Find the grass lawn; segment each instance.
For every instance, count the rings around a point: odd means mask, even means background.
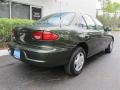
[[[112,30],[114,31],[120,31],[120,28],[116,29]]]

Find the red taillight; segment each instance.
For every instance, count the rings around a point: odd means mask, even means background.
[[[51,41],[54,41],[58,39],[60,37],[56,34],[48,31],[36,31],[34,32],[33,33],[33,38],[36,40]]]
[[[59,36],[51,32],[48,32],[44,31],[43,34],[43,40],[57,40]]]
[[[42,34],[44,34],[40,31],[37,31],[33,33],[33,38],[36,40],[42,40]]]

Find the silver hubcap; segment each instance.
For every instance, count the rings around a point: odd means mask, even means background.
[[[80,71],[82,68],[84,63],[85,57],[84,59],[84,54],[81,52],[77,54],[75,58],[74,66],[76,71]]]

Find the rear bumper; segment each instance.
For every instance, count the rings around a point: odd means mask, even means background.
[[[30,63],[34,65],[49,67],[52,67],[64,65],[68,63],[71,55],[72,53],[72,49],[61,48],[55,47],[54,48],[52,47],[46,46],[42,46],[38,48],[32,47],[34,46],[26,45],[22,45],[12,42],[8,44],[11,57],[12,55],[13,57],[14,49],[16,48],[20,49],[20,58],[21,56],[20,60],[26,62]]]

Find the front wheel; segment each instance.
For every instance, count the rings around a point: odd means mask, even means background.
[[[113,49],[113,45],[114,41],[112,39],[110,43],[108,46],[105,50],[106,53],[111,53]]]
[[[66,73],[68,73],[70,75],[75,75],[73,76],[80,74],[80,73],[82,70],[84,66],[86,57],[86,54],[83,48],[80,47],[76,49],[70,59],[69,63],[66,65],[65,64],[65,69]]]

